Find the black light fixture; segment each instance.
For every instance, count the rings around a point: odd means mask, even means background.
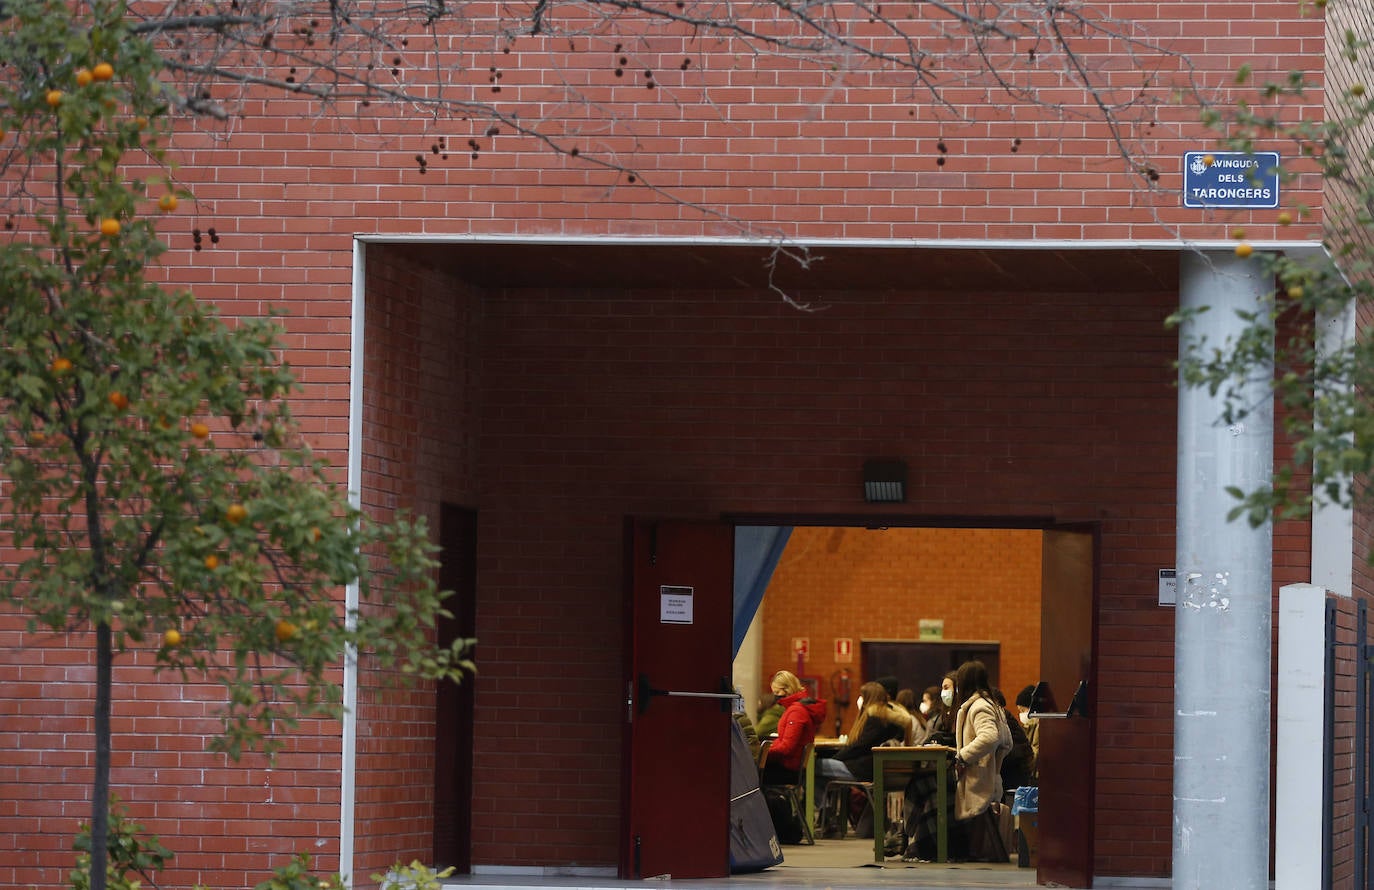
[[[864,462],[863,471],[864,493],[865,501],[875,503],[897,503],[906,501],[906,489],[907,467],[906,462],[896,459],[869,459]]]

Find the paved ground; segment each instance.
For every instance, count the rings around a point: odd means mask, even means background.
[[[534,890],[551,887],[578,888],[585,890],[611,890],[615,888],[683,888],[687,890],[740,890],[745,887],[760,890],[800,888],[804,890],[876,890],[887,887],[901,887],[905,890],[942,890],[946,888],[1035,887],[1035,871],[1010,865],[974,864],[908,864],[892,859],[881,868],[872,863],[872,840],[818,840],[815,846],[784,846],[784,863],[762,872],[719,879],[625,881],[613,878],[530,875],[478,875],[446,880],[445,886],[479,886],[509,890]]]

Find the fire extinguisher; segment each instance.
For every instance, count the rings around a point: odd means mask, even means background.
[[[832,697],[836,705],[835,732],[836,738],[842,734],[843,715],[850,702],[851,694],[851,674],[847,667],[833,673],[830,679]]]

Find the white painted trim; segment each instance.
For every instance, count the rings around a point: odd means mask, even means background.
[[[360,508],[362,483],[364,314],[365,298],[365,245],[356,238],[353,251],[347,475],[348,499],[353,507]],[[341,745],[341,789],[339,871],[348,886],[352,887],[355,820],[357,732],[356,714],[358,674],[356,651],[350,646],[344,657],[342,734]],[[345,598],[346,622],[352,627],[359,602],[359,586],[355,583],[346,587]]]
[[[1322,497],[1315,498],[1311,522],[1311,583],[1346,597],[1352,596],[1354,553],[1353,510],[1351,505],[1334,504]],[[1338,351],[1354,341],[1356,329],[1355,305],[1353,301],[1346,305],[1340,315],[1322,315],[1318,317],[1317,349],[1320,356],[1326,356]]]
[[[873,248],[990,249],[1047,251],[1128,249],[1173,251],[1232,250],[1237,242],[1227,239],[1188,241],[1169,239],[1108,240],[1102,239],[860,239],[751,238],[740,236],[659,236],[623,237],[592,235],[542,235],[428,234],[373,234],[357,233],[354,237],[357,242],[383,244],[467,244],[586,245],[714,246]],[[1256,251],[1281,251],[1301,255],[1327,253],[1319,240],[1251,240],[1251,244]]]
[[[1304,890],[1322,886],[1322,830],[1323,790],[1326,780],[1321,752],[1325,750],[1325,590],[1315,585],[1295,584],[1280,587],[1278,625],[1277,717],[1274,732],[1276,737],[1274,877],[1277,890]]]

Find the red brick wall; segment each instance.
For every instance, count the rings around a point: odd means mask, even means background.
[[[339,745],[339,724],[311,719],[280,738],[284,746],[272,763],[260,754],[247,754],[237,763],[206,750],[207,741],[222,729],[215,713],[222,696],[220,687],[171,674],[152,675],[152,656],[135,647],[116,659],[112,729],[112,789],[132,816],[176,853],[172,868],[164,873],[165,886],[253,886],[295,852],[310,852],[324,869],[337,869]],[[6,678],[0,689],[0,847],[0,884],[11,886],[62,886],[75,863],[72,842],[81,825],[90,822],[90,786],[93,776],[93,643],[85,634],[66,638],[21,633],[19,623],[7,615],[0,622],[0,670]]]
[[[445,274],[410,263],[394,253],[376,250],[364,254],[367,277],[364,433],[364,505],[381,516],[402,508],[425,518],[436,535],[440,502],[470,505],[476,501],[476,407],[479,394],[477,343],[480,332],[480,307],[472,292]],[[430,861],[432,855],[435,739],[433,688],[414,688],[397,677],[386,678],[368,658],[360,661],[357,736],[358,741],[354,876],[364,883],[396,862]]]
[[[1039,679],[1041,533],[1031,530],[888,528],[880,531],[857,528],[798,527],[793,530],[762,604],[762,692],[773,672],[784,667],[795,671],[796,660],[791,647],[793,637],[808,637],[811,646],[804,673],[822,678],[821,698],[833,699],[826,682],[838,668],[850,667],[855,694],[862,683],[876,678],[863,676],[861,639],[918,639],[920,618],[943,619],[945,640],[1000,641],[1000,685],[1010,701],[1022,687]],[[853,640],[853,661],[845,665],[835,661],[834,640],[843,636]],[[841,715],[843,728],[850,726],[858,713],[852,702]],[[822,732],[832,735],[836,710],[832,701]],[[940,676],[926,678],[915,691],[918,697],[926,685],[939,685]]]
[[[1374,643],[1374,628],[1366,623],[1364,640],[1360,640],[1357,599],[1334,596],[1328,596],[1328,603],[1334,606],[1334,707],[1331,743],[1333,747],[1332,804],[1332,890],[1357,890],[1354,883],[1354,858],[1357,854],[1355,824],[1357,810],[1362,803],[1355,780],[1355,759],[1358,755],[1355,744],[1359,643]]]

